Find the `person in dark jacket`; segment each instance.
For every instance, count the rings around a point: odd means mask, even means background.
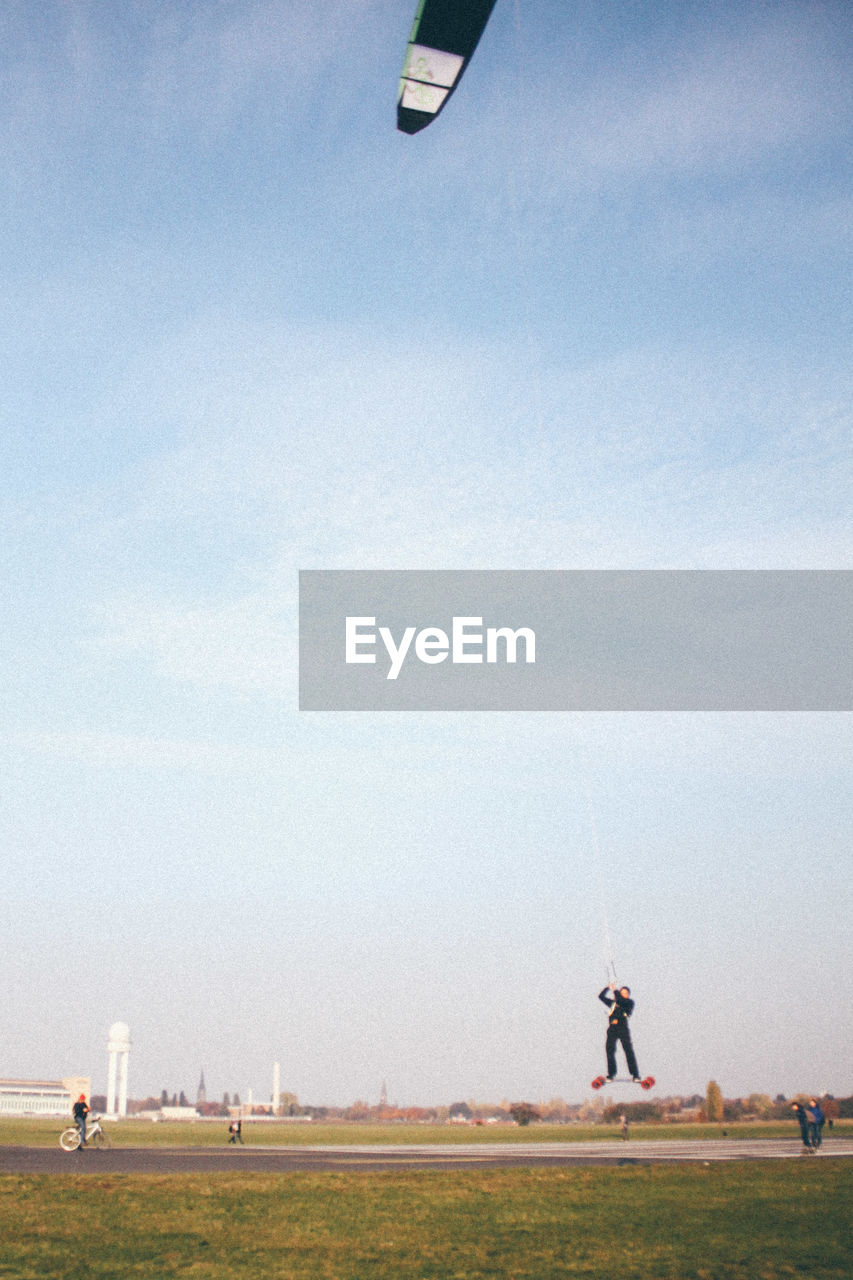
[[[86,1101],[85,1094],[81,1094],[73,1107],[73,1116],[74,1122],[80,1133],[80,1148],[86,1147],[86,1119],[89,1113],[90,1109]]]
[[[811,1136],[809,1116],[806,1108],[801,1103],[793,1102],[792,1109],[799,1123],[801,1136],[803,1144],[804,1151],[810,1154],[813,1150]]]
[[[809,1109],[811,1114],[810,1123],[810,1135],[812,1148],[818,1149],[822,1144],[822,1133],[825,1122],[825,1115],[817,1099],[811,1098]]]
[[[616,1075],[616,1045],[621,1043],[626,1058],[628,1070],[633,1080],[639,1081],[640,1075],[632,1043],[628,1019],[633,1011],[635,1003],[630,996],[630,990],[626,985],[617,989],[615,982],[612,982],[599,993],[599,999],[609,1008],[609,1016],[606,1040],[607,1080],[613,1080]]]

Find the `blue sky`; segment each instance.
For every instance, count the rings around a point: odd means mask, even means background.
[[[401,1104],[506,1097],[582,1099],[602,1063],[602,888],[620,977],[635,988],[638,1058],[666,1092],[694,1092],[716,1077],[726,1094],[853,1088],[838,986],[850,968],[851,725],[849,716],[300,715],[296,710],[297,570],[305,568],[850,568],[850,252],[851,32],[846,4],[565,4],[500,0],[462,84],[441,118],[414,139],[394,130],[396,88],[415,0],[150,4],[9,2],[1,14],[3,431],[0,440],[3,926],[10,977],[1,1017],[4,1076],[87,1072],[105,1088],[107,1027],[118,1018],[132,1027],[131,1094],[195,1088],[202,1067],[211,1093],[269,1091],[272,1061],[304,1102],[377,1101],[382,1079]]]

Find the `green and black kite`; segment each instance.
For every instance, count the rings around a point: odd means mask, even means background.
[[[457,85],[475,49],[493,8],[495,0],[420,0],[409,41],[400,84],[397,113],[397,128],[409,134],[414,134],[428,125],[439,114]]]

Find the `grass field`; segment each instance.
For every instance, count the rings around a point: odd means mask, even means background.
[[[248,1120],[243,1126],[243,1143],[271,1145],[440,1144],[483,1142],[536,1142],[619,1141],[618,1125],[565,1125],[495,1126],[254,1123]],[[227,1121],[155,1123],[130,1119],[105,1126],[115,1146],[216,1146],[228,1142]],[[800,1129],[792,1122],[715,1125],[691,1125],[631,1124],[631,1138],[638,1140],[672,1139],[697,1140],[722,1137],[724,1130],[729,1138],[797,1137]],[[61,1129],[72,1122],[68,1120],[0,1119],[0,1145],[55,1146]],[[836,1121],[834,1131],[835,1135],[853,1136],[853,1121]]]
[[[816,1280],[850,1280],[853,1258],[849,1207],[853,1193],[853,1161],[822,1161],[670,1167],[384,1173],[159,1175],[7,1176],[0,1178],[0,1276],[17,1280],[165,1280],[172,1277],[219,1280],[477,1280],[549,1280],[553,1277],[594,1277],[598,1280],[786,1280],[793,1275]]]

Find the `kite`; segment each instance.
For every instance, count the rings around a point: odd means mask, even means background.
[[[494,6],[495,0],[420,0],[409,40],[400,83],[397,113],[397,128],[405,133],[413,134],[426,127],[439,114],[457,85],[475,49]]]

